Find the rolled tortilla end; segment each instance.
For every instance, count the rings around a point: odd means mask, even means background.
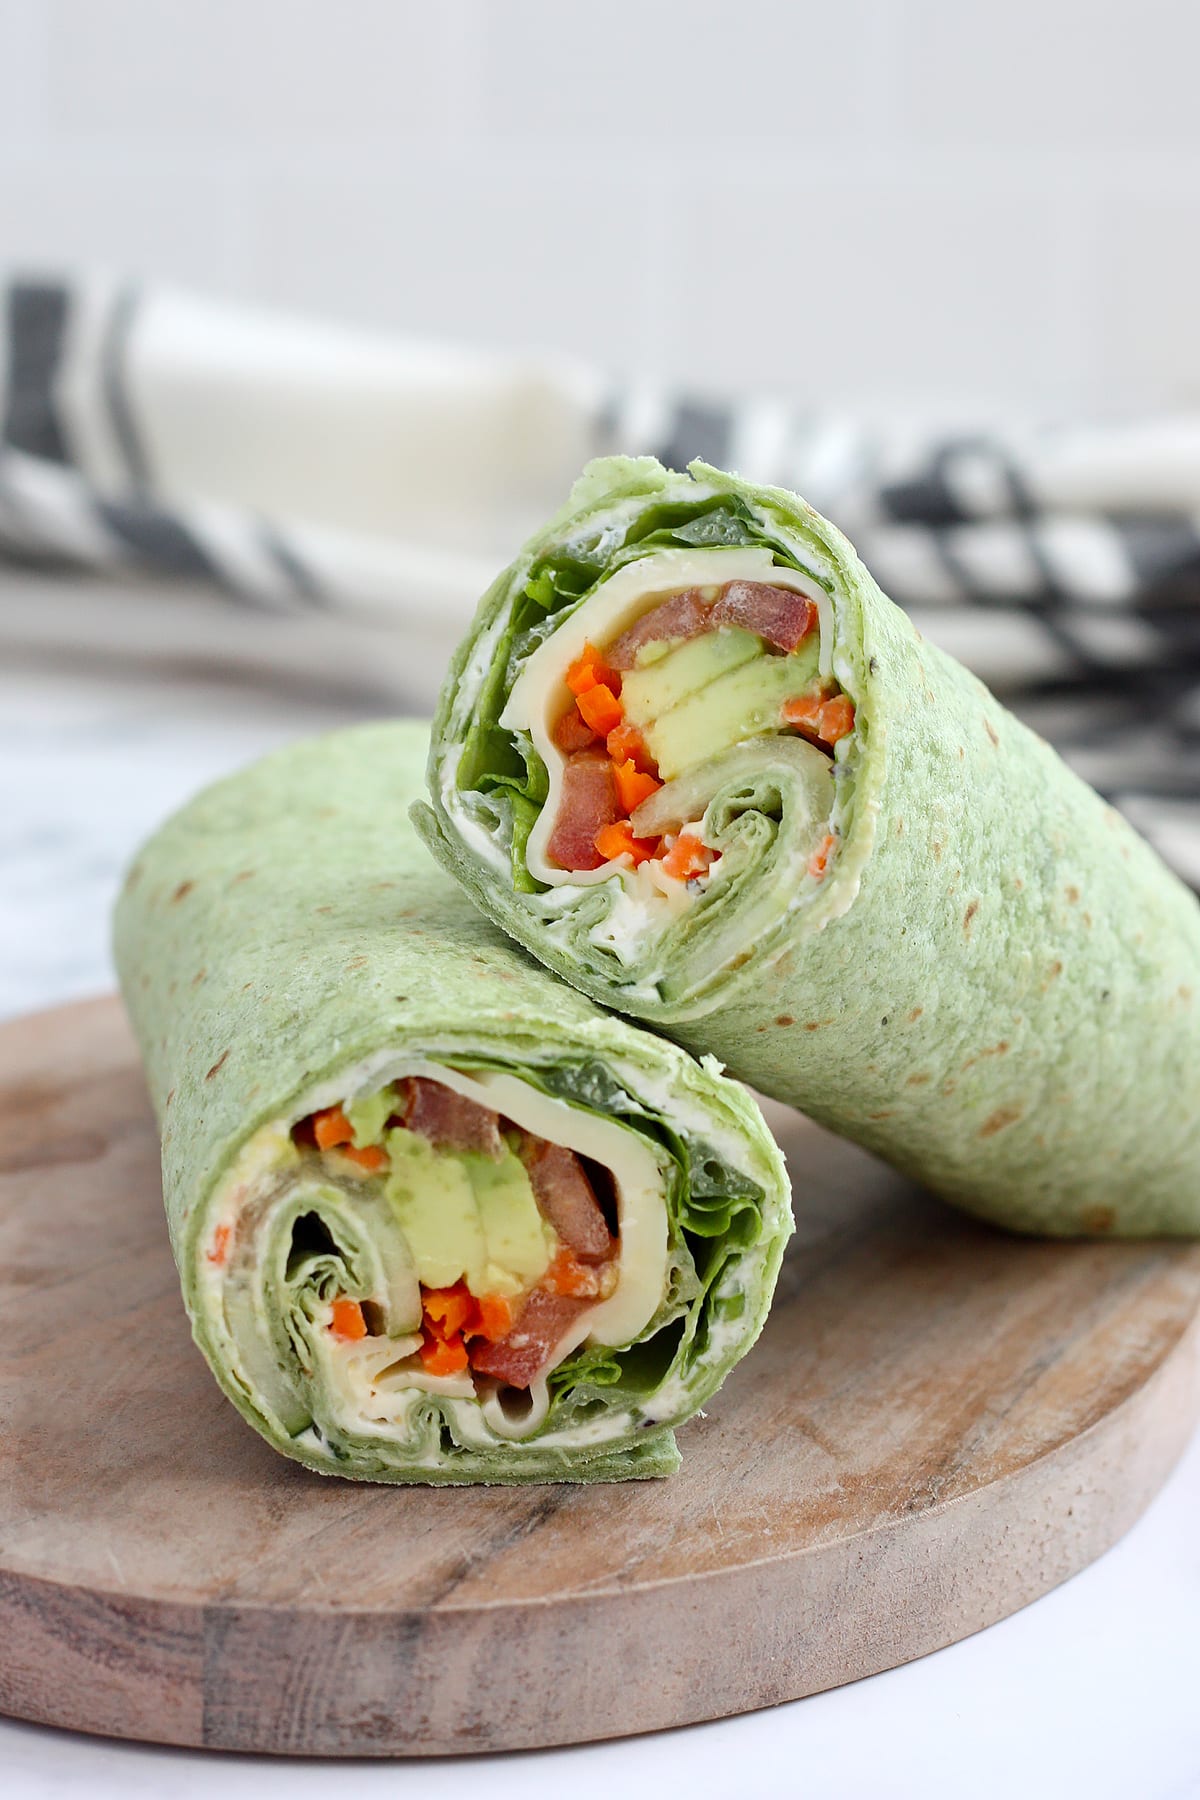
[[[392,1482],[582,1481],[668,1474],[679,1463],[673,1432],[708,1399],[762,1328],[791,1219],[782,1159],[745,1091],[676,1047],[610,1016],[529,962],[483,920],[426,855],[407,820],[428,747],[422,726],[367,727],[286,750],[205,792],[166,825],[136,857],[116,911],[117,963],[162,1129],[164,1193],[173,1246],[195,1338],[227,1396],[269,1443],[319,1472]]]
[[[563,509],[490,588],[450,670],[435,720],[421,830],[436,856],[502,929],[588,995],[720,1060],[734,1074],[870,1148],[949,1199],[1004,1225],[1054,1234],[1194,1234],[1200,1225],[1200,908],[1136,833],[962,667],[924,640],[878,588],[841,534],[797,497],[699,464],[679,475],[646,458],[592,464]]]

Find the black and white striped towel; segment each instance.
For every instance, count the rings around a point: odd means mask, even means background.
[[[1200,888],[1200,416],[1034,433],[945,436],[877,429],[759,399],[719,405],[614,385],[596,371],[562,360],[441,349],[101,280],[14,280],[7,288],[0,394],[0,557],[28,565],[178,577],[173,600],[127,579],[80,600],[78,582],[34,607],[0,600],[0,640],[153,656],[187,651],[311,666],[426,708],[478,595],[591,454],[653,451],[675,467],[696,456],[799,491],[845,528],[881,583],[931,637],[976,670],[1124,810],[1187,879]],[[214,598],[228,603],[214,632]]]

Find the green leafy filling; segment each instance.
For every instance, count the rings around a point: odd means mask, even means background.
[[[667,1169],[668,1254],[669,1274],[664,1301],[638,1342],[624,1350],[586,1345],[552,1371],[548,1382],[555,1397],[586,1405],[590,1390],[619,1390],[633,1402],[643,1402],[655,1393],[676,1362],[686,1368],[704,1354],[715,1317],[733,1320],[745,1310],[744,1294],[717,1299],[714,1292],[729,1261],[760,1238],[764,1189],[752,1179],[730,1165],[708,1145],[678,1132],[660,1116],[649,1114],[600,1061],[592,1060],[529,1072],[525,1077],[549,1094],[607,1118],[618,1118],[655,1144]]]

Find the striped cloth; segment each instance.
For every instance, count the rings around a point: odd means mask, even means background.
[[[0,587],[0,644],[60,644],[140,655],[220,655],[360,682],[404,705],[426,709],[478,596],[530,529],[554,509],[587,457],[620,448],[682,466],[694,456],[797,490],[846,529],[882,586],[930,637],[975,669],[1129,817],[1191,884],[1200,888],[1200,417],[1022,433],[935,434],[815,415],[766,399],[717,404],[616,384],[566,360],[452,351],[99,279],[14,281],[7,286],[0,384],[0,560],[123,577],[80,603],[78,582],[17,617]],[[173,579],[139,585],[137,573]]]

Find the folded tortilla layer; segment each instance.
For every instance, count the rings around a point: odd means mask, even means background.
[[[428,806],[415,815],[431,849],[492,920],[594,999],[643,1020],[883,1156],[955,1202],[1007,1226],[1050,1233],[1195,1233],[1200,1227],[1200,907],[1142,840],[968,672],[925,641],[877,587],[842,535],[791,493],[751,485],[700,463],[679,475],[646,458],[593,463],[563,510],[490,588],[448,674],[432,734]]]
[[[706,1401],[762,1328],[791,1221],[783,1162],[754,1104],[741,1088],[664,1040],[611,1017],[531,963],[479,915],[427,857],[407,818],[428,749],[424,726],[365,727],[285,750],[200,795],[146,844],[132,867],[116,911],[116,958],[162,1131],[164,1194],[173,1247],[196,1340],[232,1403],[275,1447],[320,1472],[395,1482],[593,1480],[666,1474],[679,1463],[672,1429]]]

